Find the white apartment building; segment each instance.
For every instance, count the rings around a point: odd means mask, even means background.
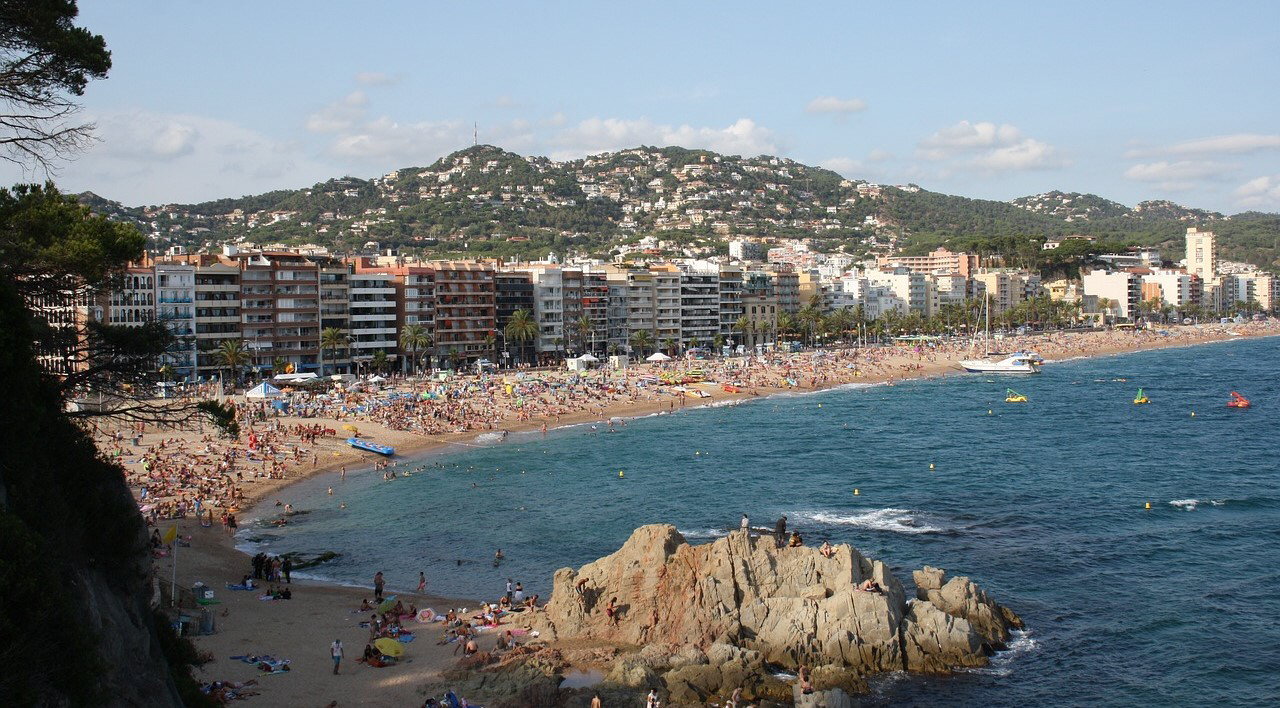
[[[679,345],[682,341],[682,300],[681,279],[679,271],[653,271],[652,275],[654,287],[654,329],[657,347],[665,347],[668,340]]]
[[[155,263],[156,303],[156,319],[164,323],[176,339],[175,344],[161,358],[161,365],[171,366],[179,377],[194,376],[196,369],[195,269],[188,263]]]
[[[396,310],[394,276],[388,273],[361,272],[350,275],[349,314],[351,338],[351,360],[356,363],[368,363],[379,349],[386,353],[389,359],[393,359],[398,348],[398,336],[396,326]]]
[[[1194,277],[1181,270],[1165,269],[1157,269],[1148,274],[1142,274],[1143,299],[1148,300],[1156,296],[1165,304],[1179,310],[1194,303]]]
[[[1131,319],[1136,316],[1142,295],[1141,276],[1127,271],[1110,272],[1102,270],[1083,272],[1081,280],[1085,298],[1094,297],[1100,301],[1106,299],[1112,303],[1109,308],[1099,308],[1121,319]]]
[[[1185,267],[1188,274],[1197,276],[1207,283],[1213,281],[1217,273],[1216,246],[1216,239],[1214,233],[1205,231],[1199,231],[1194,227],[1188,227],[1186,234],[1186,256]]]
[[[558,267],[530,269],[534,291],[534,313],[539,329],[536,345],[538,353],[553,353],[565,347],[568,341],[565,328],[565,287],[563,270]]]
[[[719,298],[720,334],[727,339],[733,337],[735,332],[734,327],[739,318],[745,314],[742,301],[743,287],[743,271],[741,267],[733,265],[724,265],[719,267]]]
[[[751,261],[764,259],[765,254],[765,250],[762,243],[740,239],[729,240],[729,255],[731,259],[742,261]]]
[[[929,277],[923,273],[917,272],[908,267],[893,267],[867,271],[865,276],[869,285],[888,289],[902,306],[901,311],[905,314],[909,311],[915,311],[927,317],[932,314]]]

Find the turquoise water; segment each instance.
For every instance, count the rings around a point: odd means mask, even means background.
[[[399,464],[414,475],[386,482],[376,473],[312,479],[289,489],[287,501],[310,512],[281,530],[254,530],[273,552],[337,550],[344,555],[318,572],[332,581],[368,584],[375,570],[385,571],[391,587],[412,588],[423,569],[433,593],[495,599],[509,576],[545,597],[554,569],[586,562],[615,550],[638,524],[672,522],[694,543],[724,534],[746,512],[754,525],[769,525],[784,512],[810,543],[848,543],[891,564],[904,582],[925,563],[970,576],[1025,619],[1029,629],[987,669],[944,679],[895,676],[876,682],[872,703],[947,705],[1266,703],[1280,699],[1280,597],[1280,502],[1275,411],[1280,410],[1278,338],[1050,364],[1039,377],[999,379],[973,375],[775,398],[634,420],[614,434],[582,426]],[[1232,388],[1254,399],[1252,410],[1225,409]],[[1025,406],[1002,403],[1009,384],[1031,399]],[[508,559],[496,569],[489,560],[499,546]],[[1153,405],[1130,404],[1140,386]]]

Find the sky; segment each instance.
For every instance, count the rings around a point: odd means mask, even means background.
[[[114,59],[109,78],[91,83],[82,99],[82,116],[96,124],[96,144],[52,175],[64,191],[90,191],[132,205],[191,202],[302,187],[340,175],[371,178],[401,167],[423,166],[478,139],[521,154],[569,158],[641,145],[678,145],[744,155],[771,154],[827,167],[849,177],[1001,201],[1054,189],[1094,193],[1129,205],[1156,198],[1233,214],[1248,209],[1280,212],[1280,42],[1280,2],[802,2],[366,2],[81,0],[78,24],[104,36]],[[5,164],[0,177],[8,183],[45,179],[45,174]]]

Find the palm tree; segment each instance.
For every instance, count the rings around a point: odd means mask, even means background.
[[[675,356],[676,344],[673,338],[669,337],[663,340],[663,348],[669,356]]]
[[[781,337],[788,337],[794,332],[796,327],[795,318],[789,313],[784,312],[778,315],[776,326],[777,334]]]
[[[400,333],[399,342],[408,354],[408,359],[410,363],[410,373],[416,373],[419,367],[418,353],[431,347],[433,343],[431,335],[422,324],[405,324]]]
[[[572,324],[572,329],[577,336],[582,350],[587,352],[589,345],[589,339],[593,328],[591,319],[588,316],[584,315],[575,320]]]
[[[172,365],[166,363],[160,367],[157,372],[162,381],[169,382],[174,378],[176,371]]]
[[[1098,308],[1104,314],[1103,325],[1107,324],[1107,320],[1111,314],[1111,310],[1115,305],[1115,301],[1109,298],[1098,298],[1097,303]]]
[[[281,374],[288,373],[288,362],[283,356],[278,356],[274,358],[272,366],[273,373],[277,375]]]
[[[529,341],[537,337],[539,332],[539,327],[532,313],[528,310],[523,308],[515,311],[504,328],[504,334],[507,340],[517,342],[520,346],[521,352]]]
[[[381,373],[385,371],[388,363],[388,356],[385,350],[381,349],[377,349],[371,358],[371,365],[376,372]]]
[[[725,337],[721,334],[716,334],[713,338],[712,343],[716,354],[722,354],[725,341]]]
[[[747,349],[751,349],[754,343],[749,341],[755,329],[754,324],[747,316],[743,315],[737,319],[733,326],[742,336],[742,343]]]
[[[345,347],[349,342],[349,337],[339,328],[333,327],[329,327],[321,330],[321,346],[322,350],[329,351],[335,359],[337,350]],[[325,373],[322,365],[321,376]]]
[[[233,375],[237,384],[239,380],[240,374],[250,358],[242,340],[223,340],[218,349],[218,356],[221,361]]]
[[[645,357],[645,351],[652,345],[652,338],[648,330],[638,330],[631,335],[630,340],[633,349],[638,350],[640,359]]]

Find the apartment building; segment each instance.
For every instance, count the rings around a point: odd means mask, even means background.
[[[177,377],[183,378],[196,375],[195,267],[187,263],[163,261],[155,264],[154,269],[156,289],[156,319],[164,324],[174,337],[174,342],[161,358],[160,365],[172,367]]]
[[[1093,270],[1082,273],[1081,281],[1085,298],[1095,298],[1100,303],[1105,300],[1111,304],[1107,307],[1103,307],[1099,304],[1100,309],[1122,319],[1131,319],[1137,316],[1142,295],[1142,276],[1128,271],[1116,271]]]
[[[1217,274],[1216,245],[1216,238],[1214,232],[1200,231],[1194,227],[1187,227],[1185,239],[1185,268],[1187,273],[1199,277],[1202,281],[1209,282],[1213,281]]]
[[[492,357],[492,347],[488,341],[491,336],[496,343],[496,307],[495,270],[491,264],[456,261],[437,261],[430,264],[435,274],[435,345],[438,355],[465,362]]]
[[[795,271],[785,264],[777,264],[769,270],[773,283],[773,290],[777,298],[780,312],[795,315],[806,304],[801,302],[799,275]]]
[[[1037,295],[1040,289],[1040,278],[1038,274],[1010,269],[983,269],[971,277],[982,284],[991,307],[991,314],[997,315],[1009,310],[1026,300]]]
[[[678,270],[670,269],[653,270],[652,275],[654,287],[654,329],[657,347],[667,349],[669,342],[679,348],[682,343],[682,303],[681,276]]]
[[[608,346],[619,352],[632,352],[631,339],[637,332],[646,332],[654,347],[659,344],[655,330],[655,293],[652,273],[646,270],[637,270],[614,266],[609,266],[605,269],[608,285]]]
[[[609,281],[604,272],[582,271],[581,312],[591,326],[587,335],[586,349],[598,355],[604,353],[609,337]]]
[[[495,272],[495,293],[496,325],[498,340],[502,343],[500,356],[504,364],[511,363],[513,359],[525,360],[532,358],[526,355],[536,347],[537,338],[529,342],[509,341],[506,335],[506,328],[515,312],[519,310],[524,310],[532,314],[535,310],[535,292],[532,274],[526,271]]]
[[[417,325],[423,327],[434,342],[435,314],[435,271],[428,264],[409,262],[397,257],[360,257],[352,261],[355,273],[369,272],[386,274],[392,276],[391,282],[395,292],[397,347],[397,354],[405,354],[399,345],[399,335],[407,325]],[[431,350],[415,352],[414,357],[420,362],[429,366]],[[407,356],[400,356],[401,362],[406,367],[412,364]]]
[[[978,256],[974,254],[952,252],[945,248],[939,248],[925,256],[886,256],[877,258],[877,267],[904,267],[915,273],[925,274],[942,273],[958,273],[963,276],[968,277],[978,270]]]
[[[320,345],[319,266],[315,260],[297,253],[285,251],[266,251],[258,253],[234,254],[241,268],[241,308],[243,336],[254,369],[260,371],[272,369],[277,358],[296,372],[320,371]]]
[[[98,319],[112,325],[137,326],[155,320],[155,285],[154,270],[149,267],[128,267],[117,288],[105,294],[104,310]]]
[[[399,360],[395,275],[383,272],[362,271],[349,275],[349,293],[348,300],[350,331],[350,360],[357,370],[370,365],[379,351],[390,361]]]
[[[223,341],[240,341],[242,336],[241,293],[240,269],[238,263],[222,261],[214,256],[195,260],[195,310],[196,374],[200,377],[213,378],[226,369],[218,351]]]
[[[734,335],[734,327],[738,319],[744,315],[742,299],[743,287],[743,270],[740,266],[732,265],[722,265],[719,269],[719,334],[728,339]]]
[[[684,348],[710,346],[720,330],[719,305],[719,270],[691,270],[680,272],[681,316],[681,343]]]

